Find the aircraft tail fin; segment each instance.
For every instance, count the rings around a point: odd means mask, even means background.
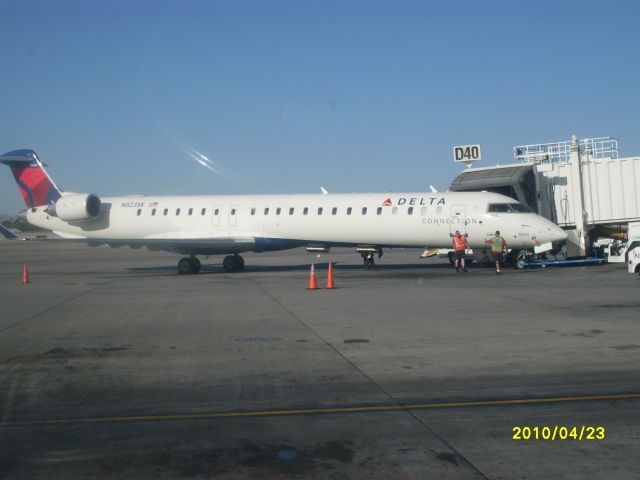
[[[36,153],[32,150],[25,149],[12,151],[0,156],[0,163],[7,165],[10,167],[27,208],[51,204],[55,203],[61,196],[61,191],[55,184],[46,172],[42,163],[38,158]]]

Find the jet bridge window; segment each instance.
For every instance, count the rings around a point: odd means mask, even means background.
[[[528,213],[532,211],[529,208],[522,204],[518,203],[502,203],[500,204],[489,204],[488,211],[490,213],[515,213],[513,212]]]

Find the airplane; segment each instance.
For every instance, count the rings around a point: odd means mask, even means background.
[[[12,231],[0,224],[0,233],[5,239],[10,240],[14,240],[19,238],[19,237],[15,235]]]
[[[196,256],[225,255],[222,265],[225,272],[236,272],[244,269],[243,251],[263,252],[305,247],[311,252],[328,252],[331,247],[355,247],[359,253],[372,251],[381,255],[384,248],[445,248],[451,246],[451,237],[457,229],[467,236],[471,248],[486,248],[486,239],[499,230],[512,250],[531,249],[535,243],[560,242],[567,238],[565,231],[512,198],[491,192],[432,192],[324,194],[172,196],[128,196],[99,198],[96,194],[66,192],[58,188],[33,150],[14,150],[0,156],[0,163],[10,166],[26,206],[26,218],[29,223],[53,232],[62,238],[85,242],[92,246],[105,245],[168,251],[183,255],[177,266],[179,274],[199,273],[202,265]]]

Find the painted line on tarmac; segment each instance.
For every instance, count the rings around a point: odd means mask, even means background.
[[[313,415],[347,414],[352,413],[386,412],[473,407],[529,405],[552,403],[594,401],[640,399],[640,393],[627,393],[625,394],[595,395],[495,400],[407,404],[317,408],[300,408],[276,410],[239,411],[186,414],[101,417],[72,419],[61,419],[0,422],[0,428],[7,427],[18,427],[109,423],[142,422],[152,422],[228,418],[267,417],[278,416]]]

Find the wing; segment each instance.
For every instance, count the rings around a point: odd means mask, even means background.
[[[166,239],[152,238],[118,239],[107,238],[73,239],[82,241],[92,246],[108,245],[113,248],[126,247],[136,249],[145,247],[151,251],[157,251],[162,250],[185,255],[214,255],[239,253],[256,249],[256,240],[252,237],[225,237],[219,238],[178,239],[164,238]]]

